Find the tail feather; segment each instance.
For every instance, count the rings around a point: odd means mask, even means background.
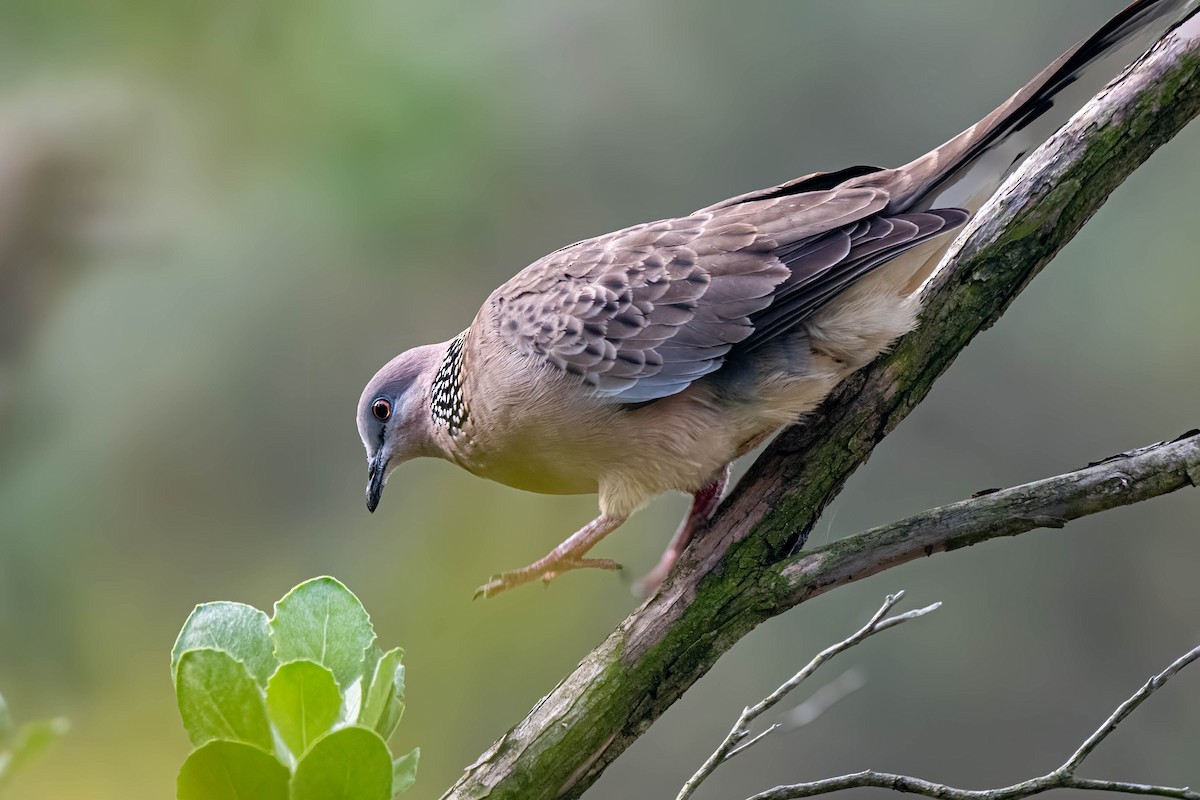
[[[970,198],[985,198],[1016,165],[1027,151],[1064,123],[1074,108],[1068,108],[1061,118],[1046,119],[1048,111],[1054,107],[1056,97],[1069,86],[1082,83],[1082,89],[1090,93],[1100,89],[1099,85],[1086,86],[1085,75],[1095,63],[1135,42],[1145,46],[1167,29],[1164,20],[1182,20],[1196,14],[1198,9],[1187,10],[1197,0],[1140,0],[1133,2],[1092,35],[1063,54],[1006,101],[974,125],[932,151],[898,169],[882,171],[847,181],[846,185],[886,185],[893,197],[888,210],[899,212],[932,208],[933,203],[974,209]],[[988,185],[976,185],[980,181],[962,180],[972,172],[973,167],[986,159],[988,168],[981,177]],[[1035,131],[1030,125],[1036,121],[1054,126],[1049,131],[1040,123]]]
[[[935,149],[904,166],[891,169],[869,166],[856,166],[832,172],[817,172],[771,187],[729,198],[699,211],[707,212],[748,202],[840,187],[871,186],[886,189],[892,197],[888,212],[925,211],[941,206],[976,211],[1030,150],[1065,122],[1070,114],[1047,115],[1067,88],[1076,86],[1086,94],[1079,98],[1079,104],[1101,87],[1094,76],[1105,72],[1115,74],[1125,61],[1108,70],[1088,69],[1100,61],[1138,45],[1143,48],[1169,28],[1163,19],[1178,19],[1178,24],[1197,13],[1200,0],[1136,0],[1120,12],[1094,34],[1071,48],[982,120]],[[1074,111],[1074,105],[1064,101],[1060,106]]]

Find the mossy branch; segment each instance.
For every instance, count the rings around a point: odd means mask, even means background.
[[[922,555],[1045,526],[1121,504],[1135,502],[1200,482],[1200,437],[1192,436],[1075,473],[940,509],[806,553],[796,554],[823,510],[876,445],[925,397],[932,385],[977,332],[986,329],[1104,202],[1112,190],[1200,111],[1200,36],[1170,35],[1092,101],[1021,167],[969,226],[929,288],[920,327],[900,341],[892,353],[846,381],[804,425],[785,431],[753,466],[717,514],[708,533],[693,543],[661,590],[623,622],[523,719],[484,753],[447,792],[445,798],[576,798],[725,652],[758,624],[810,597]]]

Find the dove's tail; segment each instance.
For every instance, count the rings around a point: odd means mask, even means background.
[[[1041,144],[1120,69],[1171,26],[1197,13],[1196,0],[1140,0],[1133,2],[1091,36],[1064,53],[1004,103],[968,129],[923,156],[892,172],[894,177],[889,187],[894,198],[888,210],[902,211],[927,209],[936,205],[976,209],[1030,150]],[[864,184],[885,176],[879,173],[861,178]],[[1117,54],[1124,57],[1115,64]],[[1141,49],[1131,53],[1135,44]]]

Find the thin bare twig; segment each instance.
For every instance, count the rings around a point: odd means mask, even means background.
[[[902,590],[888,596],[882,605],[865,625],[853,635],[823,650],[804,667],[759,703],[745,708],[723,742],[685,784],[675,800],[686,800],[716,768],[752,746],[780,726],[776,723],[747,741],[750,736],[749,726],[760,716],[775,706],[825,663],[837,655],[859,644],[874,634],[929,613],[940,607],[940,602],[926,607],[890,617],[885,616],[905,596]]]
[[[939,800],[1018,800],[1055,789],[1089,790],[1158,796],[1188,800],[1200,800],[1200,792],[1186,787],[1172,787],[1103,780],[1077,778],[1074,773],[1080,765],[1107,736],[1143,702],[1183,668],[1200,658],[1200,645],[1175,661],[1163,671],[1153,677],[1133,695],[1119,706],[1099,728],[1058,768],[1045,775],[1005,787],[980,790],[965,790],[913,777],[869,770],[821,780],[778,787],[755,795],[748,800],[794,800],[826,794],[852,788],[880,788],[921,795]]]
[[[1174,662],[1165,670],[1152,678],[1136,693],[1119,706],[1100,728],[1095,731],[1058,770],[1072,775],[1079,765],[1117,726],[1121,722],[1152,694],[1178,672],[1200,657],[1200,646],[1197,647]]]

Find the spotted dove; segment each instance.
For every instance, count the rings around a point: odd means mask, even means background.
[[[389,474],[399,463],[421,456],[441,457],[483,477],[529,491],[554,494],[599,493],[600,514],[544,557],[519,570],[498,574],[477,591],[485,596],[581,567],[618,568],[611,560],[586,557],[593,546],[658,494],[674,489],[694,494],[693,507],[642,588],[655,587],[720,501],[731,462],[815,407],[846,376],[870,362],[915,324],[922,284],[959,228],[1030,145],[1028,127],[1088,65],[1188,4],[1177,0],[1143,0],[1130,5],[1088,39],[1076,45],[980,122],[922,157],[894,170],[863,166],[810,175],[711,205],[687,216],[646,223],[569,245],[531,264],[490,295],[468,328],[447,342],[414,348],[392,359],[368,382],[359,402],[357,425],[369,459],[367,506],[374,511]]]

